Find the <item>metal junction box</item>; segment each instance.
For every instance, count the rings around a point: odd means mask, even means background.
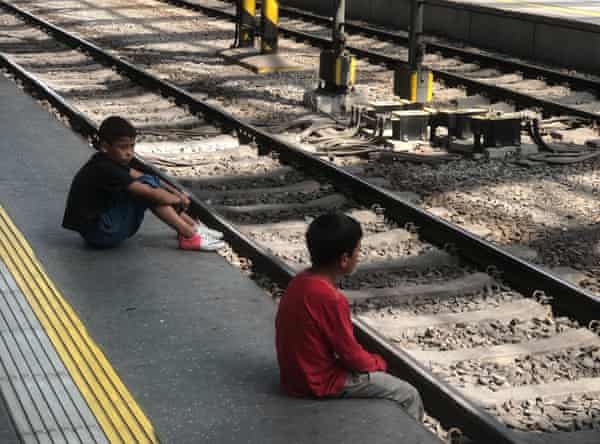
[[[429,111],[417,110],[408,110],[404,111],[393,111],[391,120],[392,124],[392,139],[402,141],[427,140],[430,115]]]
[[[505,114],[474,116],[472,117],[471,128],[474,135],[475,149],[478,150],[489,147],[514,146],[520,146],[521,142],[520,138],[522,117],[520,113],[509,113]]]
[[[473,137],[471,125],[472,120],[471,117],[478,115],[483,115],[487,113],[487,110],[482,108],[466,108],[462,109],[440,109],[432,116],[431,129],[431,137],[434,138],[438,127],[446,127],[448,131],[448,139],[456,138],[457,139],[469,139]]]

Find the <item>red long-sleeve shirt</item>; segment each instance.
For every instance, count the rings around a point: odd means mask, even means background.
[[[304,271],[294,278],[289,284],[280,302],[276,319],[276,344],[281,383],[285,391],[292,396],[306,396],[313,395],[319,397],[336,395],[340,393],[349,372],[370,372],[386,370],[386,363],[380,356],[368,353],[357,342],[354,336],[350,315],[350,310],[347,300],[328,280]]]

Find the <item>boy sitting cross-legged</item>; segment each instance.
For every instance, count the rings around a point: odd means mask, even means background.
[[[109,248],[117,245],[137,232],[143,220],[145,209],[151,209],[155,215],[178,232],[179,248],[187,250],[213,251],[224,246],[221,233],[200,225],[184,212],[191,203],[187,196],[162,181],[157,177],[140,172],[130,166],[134,156],[136,130],[128,121],[120,117],[114,116],[104,120],[99,129],[96,147],[98,150],[79,171],[73,180],[69,193],[63,220],[63,227],[78,232],[89,245],[96,248]]]
[[[332,213],[317,217],[310,225],[306,236],[312,267],[294,277],[280,300],[276,320],[276,344],[281,384],[288,395],[343,398],[379,398],[392,400],[418,421],[422,421],[424,412],[420,395],[412,385],[385,372],[386,364],[382,357],[367,352],[359,345],[354,337],[349,305],[345,297],[336,287],[336,280],[352,273],[357,265],[362,235],[362,229],[357,221],[341,213]]]

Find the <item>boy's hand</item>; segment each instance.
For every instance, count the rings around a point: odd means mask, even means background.
[[[182,193],[179,193],[179,196],[181,201],[181,205],[184,211],[186,211],[189,207],[191,202],[189,198],[186,194]]]
[[[188,209],[190,204],[190,200],[189,197],[182,193],[179,192],[174,196],[179,200],[173,205],[177,212],[179,213],[184,212]]]

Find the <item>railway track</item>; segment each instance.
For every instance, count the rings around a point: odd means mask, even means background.
[[[494,101],[504,100],[513,101],[517,109],[536,108],[546,115],[570,115],[597,121],[600,114],[600,101],[593,91],[598,91],[600,82],[580,75],[566,73],[517,61],[504,59],[447,45],[434,44],[429,46],[434,53],[427,56],[424,61],[432,70],[436,79],[443,81],[446,86],[464,87],[469,95],[484,94],[488,98],[478,97],[476,101],[469,101],[469,105],[493,105]],[[394,69],[399,63],[408,61],[407,39],[405,35],[383,31],[370,27],[349,23],[347,49],[360,58]],[[290,16],[282,20],[280,30],[284,36],[320,47],[327,47],[331,42],[326,36],[330,34],[329,19],[290,8],[284,8],[283,12]],[[189,0],[163,0],[170,3],[234,21],[236,17],[234,6],[215,1]],[[569,88],[558,86],[552,84],[569,84]],[[313,24],[307,32],[307,22]]]
[[[233,117],[220,108],[201,101],[185,91],[21,11],[11,11],[48,31],[62,44],[31,28],[22,37],[23,23],[13,16],[1,15],[2,26],[11,26],[13,33],[0,36],[3,51],[13,48],[11,57],[1,56],[4,67],[59,111],[84,135],[92,135],[99,120],[112,113],[126,113],[141,130],[140,153],[152,164],[179,178],[194,194],[192,211],[213,227],[223,230],[235,251],[251,260],[253,267],[281,286],[308,261],[302,238],[308,219],[326,209],[337,208],[357,217],[365,229],[363,264],[356,274],[342,283],[356,308],[355,324],[359,338],[371,348],[385,355],[395,371],[418,386],[431,413],[445,424],[460,426],[467,435],[482,442],[510,443],[534,438],[508,431],[498,419],[514,429],[569,433],[539,436],[545,442],[566,438],[573,443],[597,442],[600,399],[596,395],[600,365],[600,349],[597,334],[585,326],[599,314],[599,301],[583,291],[454,226],[440,220],[353,175],[354,170],[343,170],[306,153],[292,144]],[[204,176],[182,177],[180,168],[192,165],[205,172]],[[438,248],[453,245],[454,256]],[[487,408],[497,419],[482,413]],[[270,157],[258,156],[268,152],[276,154]]]

